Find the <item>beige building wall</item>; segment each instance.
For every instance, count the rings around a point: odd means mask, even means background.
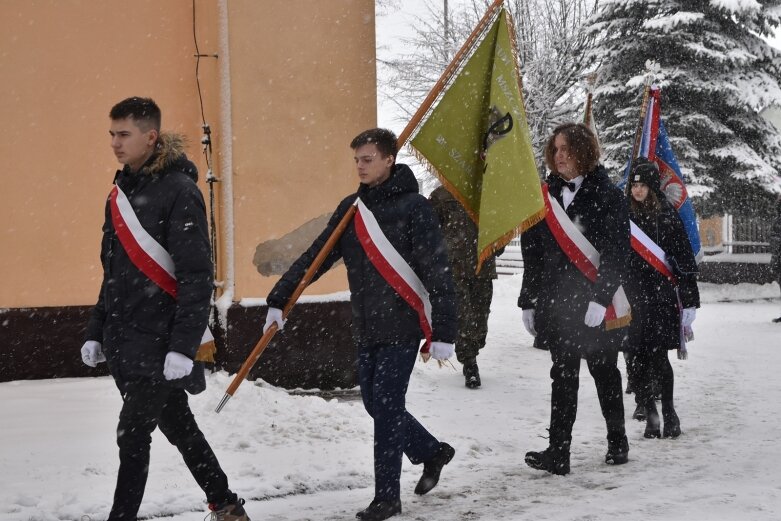
[[[6,0],[0,3],[0,173],[3,187],[0,191],[0,308],[82,305],[94,304],[101,279],[99,248],[105,199],[118,166],[108,143],[108,110],[119,100],[134,95],[154,97],[163,110],[163,129],[185,133],[192,142],[187,153],[199,167],[207,205],[206,164],[201,151],[201,115],[196,83],[191,0],[78,1]],[[224,262],[233,258],[234,297],[263,296],[277,277],[261,278],[252,262],[256,244],[295,229],[308,220],[333,209],[338,201],[357,186],[347,145],[353,134],[375,123],[374,3],[357,0],[320,2],[287,0],[196,0],[196,26],[201,54],[223,54],[222,58],[202,57],[199,70],[206,118],[212,129],[215,174],[226,181],[232,175],[233,193],[223,193],[228,182],[217,183],[220,279],[232,272]],[[346,289],[344,275],[336,273],[312,288],[315,293]],[[234,211],[232,229],[224,217],[231,204]],[[233,238],[235,248],[232,254],[225,249]],[[232,165],[232,172],[220,171],[221,165]]]
[[[295,230],[311,219],[334,210],[339,201],[358,187],[349,143],[357,133],[376,124],[376,100],[374,3],[363,0],[341,0],[322,2],[307,0],[284,0],[268,1],[240,0],[230,2],[232,130],[234,214],[238,232],[235,238],[236,298],[265,296],[279,276],[260,277],[252,262],[257,245],[268,239],[277,239]],[[313,285],[308,294],[346,289],[344,270],[339,268]],[[312,241],[292,245],[301,252]]]

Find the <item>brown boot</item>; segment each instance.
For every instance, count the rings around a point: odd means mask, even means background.
[[[250,519],[243,508],[244,500],[239,498],[235,503],[227,503],[219,505],[209,504],[209,508],[211,511],[211,516],[209,521],[250,521]]]

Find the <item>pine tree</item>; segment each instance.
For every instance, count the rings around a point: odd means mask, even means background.
[[[661,109],[674,150],[699,213],[704,216],[723,213],[769,215],[777,194],[781,191],[781,136],[778,130],[760,116],[759,111],[773,103],[781,105],[781,52],[762,39],[781,26],[781,0],[614,0],[603,3],[587,29],[596,39],[591,51],[592,64],[598,67],[600,80],[595,92],[595,117],[600,126],[600,135],[606,154],[606,164],[615,172],[621,172],[629,154],[639,120],[645,62],[650,59],[662,66],[655,82],[663,88]]]

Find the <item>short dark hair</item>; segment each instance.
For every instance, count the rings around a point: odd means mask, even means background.
[[[133,119],[143,131],[147,131],[152,128],[159,132],[161,127],[161,111],[157,104],[150,98],[134,97],[130,97],[118,103],[112,107],[109,115],[112,120]]]
[[[544,153],[546,163],[548,167],[552,172],[556,172],[554,157],[555,139],[557,135],[562,134],[566,138],[574,159],[580,171],[579,174],[585,174],[592,171],[599,164],[600,152],[599,142],[593,132],[585,125],[581,123],[566,123],[555,128],[546,145]]]
[[[367,144],[375,144],[379,152],[385,157],[391,155],[395,158],[397,154],[397,137],[393,132],[387,129],[377,128],[373,128],[362,132],[351,141],[350,146],[353,150]]]

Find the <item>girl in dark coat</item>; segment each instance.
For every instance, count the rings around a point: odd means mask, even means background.
[[[634,249],[631,256],[629,273],[626,284],[626,293],[631,303],[633,316],[626,348],[633,356],[633,378],[639,404],[645,406],[646,424],[644,436],[648,438],[661,437],[660,422],[652,391],[652,381],[656,380],[659,384],[662,396],[662,411],[664,422],[664,437],[676,437],[681,434],[680,423],[673,404],[674,375],[668,356],[668,350],[681,348],[683,327],[688,328],[694,320],[696,309],[699,305],[699,295],[696,281],[697,265],[686,232],[676,210],[667,201],[660,189],[659,170],[653,162],[640,158],[634,166],[627,189],[632,222],[663,250],[674,279],[672,280],[654,267]]]

